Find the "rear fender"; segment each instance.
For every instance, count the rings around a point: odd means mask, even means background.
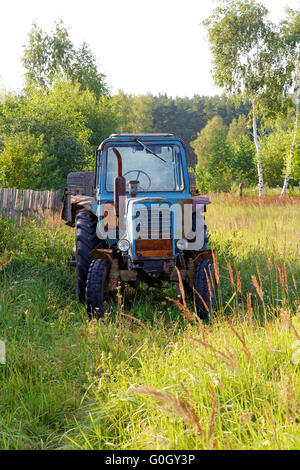
[[[97,202],[96,198],[90,196],[78,195],[71,196],[65,196],[64,201],[64,205],[62,219],[66,220],[66,224],[69,225],[74,226],[75,222],[76,212],[81,208],[87,210],[92,213],[96,216],[97,214]]]

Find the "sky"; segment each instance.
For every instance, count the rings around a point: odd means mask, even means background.
[[[222,91],[214,86],[211,74],[211,61],[205,30],[200,24],[211,12],[216,5],[216,0],[51,0],[0,0],[0,80],[7,90],[21,91],[24,81],[24,71],[20,61],[33,21],[49,32],[53,27],[54,21],[62,19],[68,28],[71,40],[77,45],[84,41],[88,43],[97,58],[100,71],[107,75],[107,81],[113,94],[121,89],[128,93],[145,94],[149,92],[153,94],[166,93],[170,96],[214,95]],[[300,4],[299,0],[261,0],[270,11],[270,18],[277,22],[283,15],[285,6],[299,8]]]

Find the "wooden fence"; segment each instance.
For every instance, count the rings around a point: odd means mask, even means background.
[[[62,191],[55,191],[57,192],[47,191],[21,190],[10,188],[0,188],[0,214],[4,215],[5,217],[18,220],[21,224],[24,216],[47,210],[55,212],[60,210],[61,208]]]

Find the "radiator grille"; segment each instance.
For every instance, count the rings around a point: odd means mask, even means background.
[[[145,207],[137,208],[136,215],[136,235],[137,239],[147,240],[148,239],[156,240],[163,239],[171,239],[172,227],[172,223],[171,212],[169,207],[163,207],[163,208],[158,205],[153,205],[152,203],[151,207]]]

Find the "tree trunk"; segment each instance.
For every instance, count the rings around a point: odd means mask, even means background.
[[[286,174],[281,194],[281,196],[285,196],[288,187],[290,176],[290,175],[292,168],[294,150],[296,143],[298,129],[299,111],[299,105],[300,97],[296,95],[296,113],[294,129],[292,144],[291,145],[288,159],[287,163]]]
[[[257,130],[257,126],[255,108],[255,104],[254,100],[252,104],[253,118],[253,132],[254,142],[256,147],[257,167],[258,174],[259,188],[259,197],[263,196],[263,191],[264,187],[263,178],[262,168],[261,159],[261,149],[258,141]]]

